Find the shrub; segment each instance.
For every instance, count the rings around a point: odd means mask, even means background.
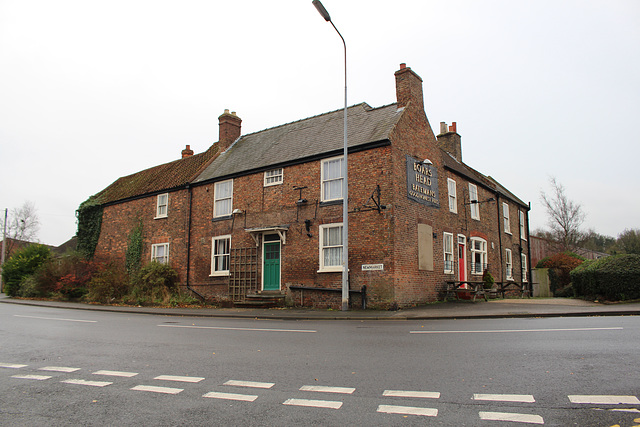
[[[483,283],[483,287],[486,289],[490,289],[494,286],[495,281],[493,277],[486,268],[485,270],[482,277]]]
[[[162,264],[157,262],[151,262],[140,269],[133,279],[133,285],[131,293],[131,297],[139,304],[147,302],[168,304],[172,296],[179,295],[178,282],[178,274],[173,268],[166,264]]]
[[[570,272],[584,262],[585,258],[570,252],[563,252],[544,258],[537,263],[536,268],[549,268],[549,283],[550,291],[556,296],[566,296],[567,293],[562,290],[571,283],[571,279]]]
[[[602,258],[598,260],[586,263],[570,272],[575,292],[578,296],[602,298],[614,301],[640,298],[640,255],[630,254],[625,254]]]
[[[86,285],[99,267],[97,263],[86,259],[82,253],[74,252],[60,258],[53,258],[49,260],[40,267],[36,274],[38,284],[37,288],[38,296],[43,296],[66,300],[71,299],[77,299],[83,296],[87,291]]]
[[[87,284],[87,293],[84,298],[88,301],[97,302],[104,304],[112,302],[120,301],[129,293],[130,289],[129,277],[123,269],[113,265],[102,265],[94,274]]]
[[[38,244],[32,244],[16,252],[7,260],[3,266],[2,275],[5,293],[10,296],[16,296],[20,295],[20,283],[27,277],[34,274],[38,269],[42,265],[50,258],[51,254],[50,250],[46,246]]]

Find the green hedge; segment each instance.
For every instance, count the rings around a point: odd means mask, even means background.
[[[20,287],[22,280],[33,274],[48,260],[51,255],[50,249],[43,245],[37,244],[32,244],[24,248],[15,252],[5,263],[2,270],[2,275],[4,286],[4,292],[9,296],[20,296]]]
[[[605,298],[604,299],[613,301],[635,299],[640,299],[640,255],[628,254],[602,258],[595,261],[588,261],[571,271],[571,279],[576,296]]]

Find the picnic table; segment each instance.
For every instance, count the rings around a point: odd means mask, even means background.
[[[498,282],[494,282],[497,286],[496,292],[502,295],[502,298],[504,298],[507,291],[512,290],[516,291],[520,293],[521,298],[524,298],[525,294],[529,298],[528,282],[519,282],[508,280],[510,281]]]
[[[484,289],[484,281],[464,281],[447,281],[447,286],[445,296],[445,301],[450,295],[455,295],[458,300],[460,299],[460,294],[473,295],[473,301],[475,301],[476,297],[481,296],[487,301],[487,297],[486,293]]]

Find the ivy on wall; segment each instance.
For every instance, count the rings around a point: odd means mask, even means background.
[[[103,207],[96,200],[93,196],[81,204],[76,212],[78,222],[77,237],[77,251],[89,260],[93,257],[100,235],[103,212]]]
[[[125,256],[125,263],[126,269],[129,274],[137,273],[141,265],[143,245],[143,225],[140,219],[129,234],[127,248]]]

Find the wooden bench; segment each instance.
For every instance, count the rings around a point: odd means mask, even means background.
[[[487,297],[486,293],[484,289],[484,283],[481,281],[447,281],[447,286],[445,296],[445,300],[451,296],[451,295],[455,295],[458,300],[460,299],[460,294],[466,294],[473,295],[473,301],[475,301],[478,296],[482,296],[487,302]]]

